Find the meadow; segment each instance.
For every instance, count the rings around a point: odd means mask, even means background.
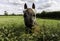
[[[25,28],[23,16],[0,16],[0,41],[60,41],[60,20],[49,19],[45,19],[37,18],[37,23],[39,26],[41,30],[39,31],[41,31],[39,35],[35,36],[37,35],[33,34],[35,35],[25,34]]]

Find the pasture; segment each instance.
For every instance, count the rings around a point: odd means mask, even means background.
[[[25,34],[25,28],[23,16],[0,16],[0,41],[60,41],[60,20],[49,19],[45,19],[37,18],[37,22],[41,30],[40,29],[41,33],[37,36],[34,34],[35,35]]]

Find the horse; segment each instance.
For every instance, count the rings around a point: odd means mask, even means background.
[[[33,26],[35,25],[36,19],[35,6],[34,2],[32,5],[32,8],[28,8],[26,2],[24,5],[24,9],[23,14],[24,12],[23,18],[24,16],[24,22],[26,27],[25,27],[27,32],[30,33],[32,33],[32,31],[31,31]]]

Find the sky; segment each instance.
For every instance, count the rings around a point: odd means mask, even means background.
[[[14,13],[17,14],[23,14],[24,6],[25,3],[27,3],[28,8],[31,8],[32,7],[32,3],[35,3],[36,9],[35,7],[36,13],[40,12],[39,13],[43,11],[43,10],[49,12],[56,11],[60,11],[60,0],[0,0],[0,14],[3,15],[4,13],[4,11],[6,11],[10,14]]]

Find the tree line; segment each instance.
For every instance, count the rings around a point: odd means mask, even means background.
[[[60,18],[60,11],[49,12],[43,11],[41,13],[37,13],[37,15],[36,16],[40,18]]]
[[[23,14],[18,14],[12,13],[10,14],[6,11],[4,11],[4,15],[0,15],[1,16],[17,16],[18,15],[19,16]]]

